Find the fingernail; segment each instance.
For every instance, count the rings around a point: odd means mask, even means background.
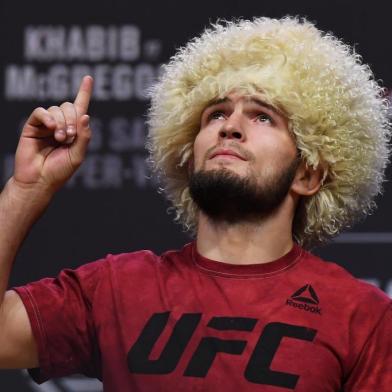
[[[61,129],[60,130],[56,130],[55,134],[56,134],[57,137],[64,138],[66,135],[65,131]]]
[[[85,115],[83,120],[85,127],[88,127],[89,125],[90,117],[89,115]]]
[[[75,138],[75,136],[73,136],[69,138],[65,141],[65,144],[72,144],[74,142]]]
[[[76,130],[74,126],[69,126],[67,127],[67,131],[66,131],[68,136],[74,136],[76,134]]]

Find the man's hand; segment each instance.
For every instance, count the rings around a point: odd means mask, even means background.
[[[20,297],[13,290],[4,295],[7,286],[10,270],[17,251],[30,228],[49,203],[55,191],[71,176],[81,163],[85,155],[90,137],[89,118],[87,111],[92,91],[93,79],[87,75],[83,80],[74,103],[64,103],[59,107],[53,106],[46,110],[42,108],[35,109],[23,127],[16,154],[14,174],[7,183],[0,195],[0,349],[0,368],[22,368],[39,366],[37,346],[32,331],[28,316]]]
[[[87,111],[93,88],[93,79],[89,76],[84,76],[74,103],[65,102],[59,106],[53,106],[47,109],[38,108],[33,111],[23,128],[15,156],[15,166],[13,179],[15,184],[24,188],[42,187],[53,192],[63,185],[72,175],[82,162],[86,153],[88,143],[91,137],[91,131],[89,127],[89,118]]]

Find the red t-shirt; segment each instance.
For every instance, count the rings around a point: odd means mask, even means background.
[[[296,246],[287,254],[274,262],[241,266],[208,260],[197,253],[195,244],[191,243],[179,251],[170,251],[159,256],[147,251],[108,256],[102,260],[84,265],[76,270],[63,270],[57,279],[45,279],[15,289],[25,304],[38,346],[40,368],[29,371],[38,383],[50,378],[79,373],[102,379],[105,391],[253,391],[280,392],[294,390],[299,392],[356,391],[386,392],[392,389],[392,315],[391,300],[378,289],[354,278],[342,268],[332,263],[325,262]]]

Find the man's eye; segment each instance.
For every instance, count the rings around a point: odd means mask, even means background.
[[[209,120],[215,120],[224,118],[224,113],[221,111],[215,111],[213,112],[208,116]]]
[[[270,122],[271,124],[273,123],[273,119],[268,115],[264,113],[262,113],[257,116],[257,119],[262,122]]]

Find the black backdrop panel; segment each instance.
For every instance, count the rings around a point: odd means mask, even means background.
[[[137,3],[128,1],[94,2],[69,0],[65,2],[4,0],[0,4],[1,23],[0,96],[2,142],[0,146],[0,181],[3,185],[11,173],[14,153],[21,125],[35,106],[48,106],[72,99],[81,74],[88,72],[95,77],[96,82],[91,112],[94,135],[86,161],[71,181],[57,196],[42,218],[34,227],[18,255],[9,285],[18,285],[47,276],[55,275],[64,267],[75,267],[111,253],[147,248],[158,252],[183,245],[189,238],[167,213],[168,205],[156,191],[155,184],[149,179],[144,146],[146,132],[145,115],[148,103],[144,92],[159,73],[160,64],[166,62],[176,49],[217,18],[264,16],[280,17],[287,14],[306,16],[324,30],[333,32],[355,47],[386,87],[392,87],[392,47],[389,28],[392,7],[386,2],[374,2],[370,8],[368,2],[350,1],[327,1],[323,2],[278,0],[273,2],[221,0],[205,2],[157,2],[146,0]],[[392,248],[392,228],[391,185],[386,183],[384,196],[380,198],[378,211],[350,232],[343,234],[329,245],[315,252],[342,265],[358,277],[369,280],[392,295],[392,268],[389,255]],[[48,382],[39,387],[32,383],[25,371],[0,371],[0,391],[98,391],[102,388],[99,382],[76,376]]]

